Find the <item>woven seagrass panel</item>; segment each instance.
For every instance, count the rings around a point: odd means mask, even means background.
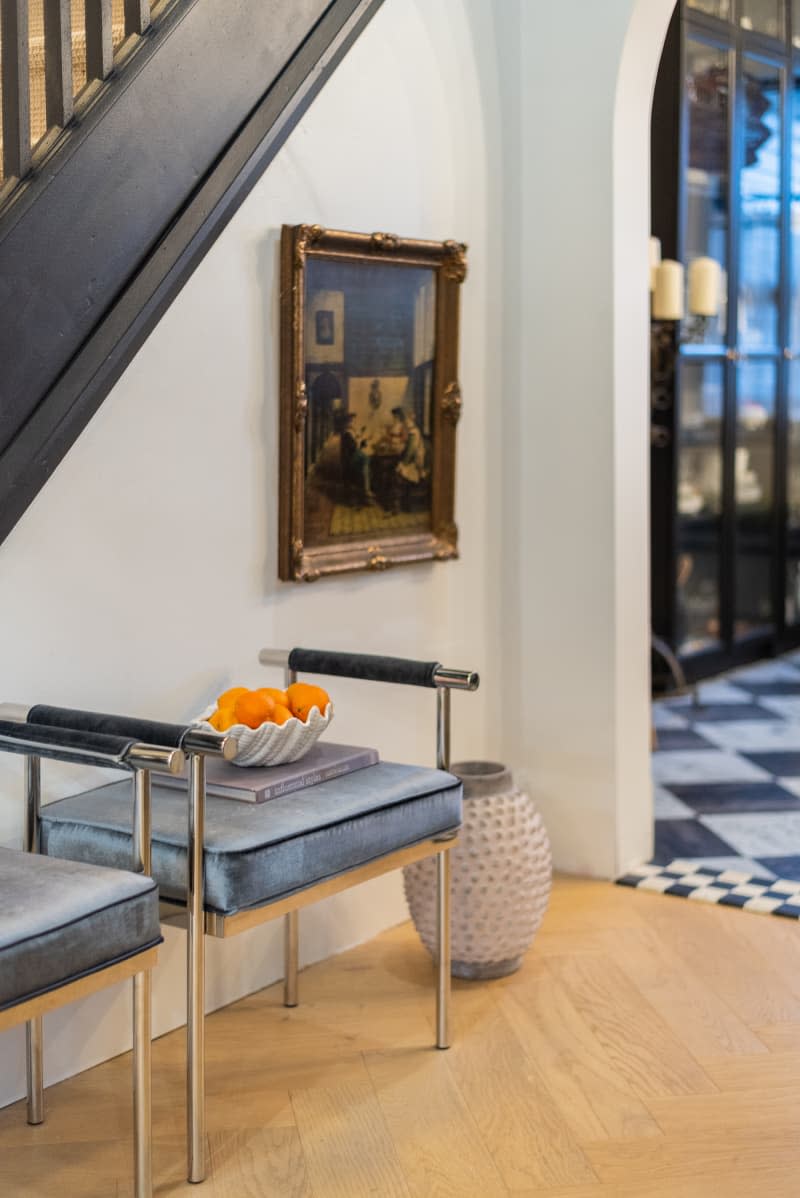
[[[46,113],[44,11],[44,0],[29,0],[30,93],[30,118],[31,146],[35,147],[47,131]],[[72,0],[71,6],[72,26],[72,48],[73,94],[77,96],[86,85],[86,29],[84,0]],[[124,0],[112,0],[112,39],[115,52],[124,39]],[[0,122],[0,178],[2,178],[2,126]],[[0,53],[0,71],[2,71],[2,57]]]

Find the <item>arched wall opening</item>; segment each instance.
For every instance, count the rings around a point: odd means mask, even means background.
[[[650,107],[660,54],[675,0],[614,0],[579,5],[580,36],[575,36],[575,6],[522,4],[519,11],[519,177],[517,254],[507,256],[506,298],[519,295],[518,341],[506,352],[508,412],[502,439],[503,458],[516,466],[506,481],[503,559],[510,571],[506,583],[513,620],[496,644],[506,678],[515,678],[515,718],[507,726],[507,757],[526,768],[528,786],[541,802],[560,868],[609,877],[651,853],[652,813],[649,749],[649,479],[647,239],[649,230]]]

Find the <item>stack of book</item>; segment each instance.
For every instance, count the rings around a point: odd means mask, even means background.
[[[353,772],[378,763],[379,754],[373,748],[318,742],[298,761],[281,765],[256,767],[238,767],[229,763],[211,759],[206,764],[206,793],[210,796],[254,803],[261,803]],[[187,779],[185,771],[183,775],[158,775],[158,785],[187,789]]]

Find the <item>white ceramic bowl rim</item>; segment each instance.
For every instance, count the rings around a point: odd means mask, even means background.
[[[324,713],[313,705],[305,722],[294,715],[282,725],[266,722],[254,729],[242,724],[233,725],[226,731],[238,740],[238,750],[232,764],[243,767],[284,764],[298,760],[305,755],[329,725],[333,717],[333,704],[329,702]],[[194,722],[206,729],[214,731],[208,720],[216,708],[215,704],[206,709]]]

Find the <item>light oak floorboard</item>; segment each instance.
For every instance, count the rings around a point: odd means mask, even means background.
[[[752,929],[737,930],[730,920],[731,915],[749,915],[755,919],[755,913],[727,909],[673,898],[671,902],[665,900],[670,896],[649,896],[653,931],[672,946],[684,969],[711,987],[735,1011],[742,1021],[752,1028],[779,1023],[800,1021],[800,997],[786,986],[773,954],[755,946],[751,940]],[[769,986],[754,985],[754,979],[760,976],[769,977]],[[763,916],[755,920],[760,925],[780,917]],[[687,919],[683,909],[688,905],[697,915]],[[632,898],[644,897],[633,890]]]
[[[580,1141],[631,1136],[637,1138],[660,1134],[660,1129],[642,1101],[635,1095],[626,1079],[616,1068],[587,1023],[575,1008],[563,986],[534,960],[520,977],[524,984],[510,994],[503,1008],[505,1015],[543,1074],[564,1118]]]
[[[797,1176],[793,1170],[784,1168],[763,1170],[748,1173],[726,1172],[714,1176],[715,1190],[710,1190],[707,1176],[694,1178],[641,1179],[633,1183],[615,1183],[564,1188],[518,1192],[514,1198],[554,1198],[712,1198],[717,1193],[725,1198],[761,1198],[762,1194],[774,1198],[797,1198]]]
[[[797,1198],[800,1158],[800,927],[768,917],[710,907],[578,879],[558,879],[542,932],[519,973],[491,983],[453,983],[454,1043],[449,1053],[433,1049],[433,967],[409,924],[301,973],[299,1008],[284,1010],[278,985],[212,1015],[208,1021],[208,1178],[200,1188],[185,1182],[183,1030],[154,1043],[154,1167],[157,1198],[492,1198],[753,1198]],[[29,1129],[21,1102],[0,1112],[0,1196],[12,1198],[132,1198],[130,1059],[128,1054],[46,1091],[47,1121]]]
[[[553,957],[548,959],[548,966],[565,988],[573,1004],[590,1027],[618,1074],[626,1080],[632,1092],[642,1099],[659,1094],[713,1093],[715,1086],[680,1041],[610,957],[583,957]]]
[[[720,1092],[710,1100],[705,1096],[687,1096],[680,1098],[653,1098],[648,1101],[648,1106],[666,1137],[692,1136],[700,1126],[710,1138],[730,1134],[737,1144],[744,1140],[761,1138],[762,1132],[800,1141],[800,1086],[791,1093],[784,1088]]]
[[[800,1164],[800,1136],[787,1133],[785,1127],[769,1129],[761,1125],[746,1133],[738,1129],[735,1136],[725,1132],[714,1135],[696,1127],[677,1136],[647,1141],[608,1141],[586,1146],[587,1154],[602,1182],[618,1186],[633,1181],[642,1184],[694,1183],[700,1176],[708,1180],[731,1171],[755,1174],[768,1169],[796,1170]]]
[[[699,1062],[720,1055],[741,1055],[767,1052],[767,1046],[708,984],[691,974],[665,941],[649,929],[633,929],[623,937],[614,932],[599,933],[597,939],[615,960],[639,993],[643,995],[669,1028],[672,1033]]]
[[[797,1095],[800,1091],[800,1051],[775,1052],[763,1058],[745,1057],[707,1062],[705,1068],[720,1090],[729,1091],[748,1091],[756,1089],[790,1089]],[[753,1065],[758,1060],[758,1066]]]
[[[566,1185],[598,1180],[536,1065],[498,1008],[482,1024],[480,1034],[457,1040],[447,1055],[447,1063],[505,1183],[511,1191],[533,1186]]]
[[[363,1080],[333,1087],[303,1090],[293,1093],[292,1100],[312,1191],[330,1194],[332,1198],[370,1198],[374,1195],[384,1195],[388,1198],[408,1198],[409,1192],[393,1143],[383,1119],[382,1113],[369,1079],[365,1076]]]
[[[413,1198],[464,1198],[468,1195],[504,1195],[507,1191],[496,1164],[484,1144],[477,1122],[448,1070],[447,1053],[433,1049],[423,1052],[412,1050],[367,1055],[366,1063],[390,1132],[397,1146],[402,1166]]]

